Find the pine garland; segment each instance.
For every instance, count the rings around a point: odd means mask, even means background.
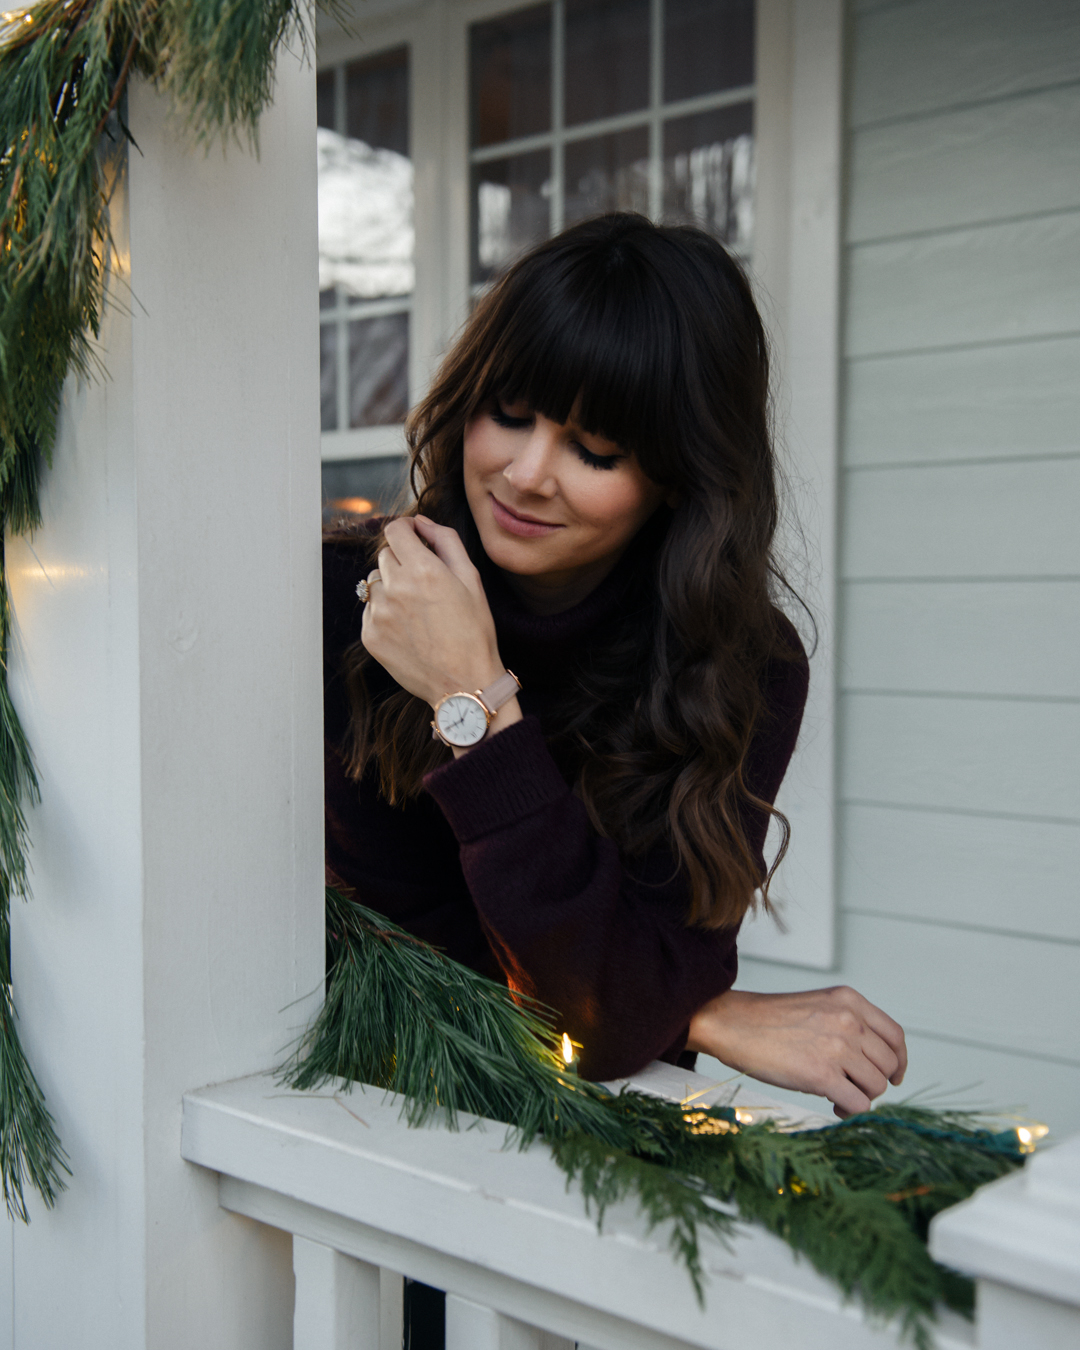
[[[550,1019],[542,1007],[516,1003],[507,989],[463,967],[336,890],[327,890],[329,968],[324,1006],[280,1074],[289,1087],[309,1090],[337,1077],[400,1092],[410,1125],[441,1117],[452,1128],[462,1110],[506,1123],[522,1148],[540,1137],[602,1223],[606,1208],[621,1198],[636,1198],[651,1228],[667,1223],[672,1252],[685,1265],[699,1299],[703,1296],[700,1235],[731,1239],[737,1219],[756,1221],[777,1235],[874,1317],[897,1319],[918,1350],[930,1350],[934,1309],[940,1302],[971,1315],[972,1284],[933,1262],[925,1245],[931,1217],[1023,1162],[1016,1132],[981,1129],[973,1113],[893,1104],[821,1129],[785,1133],[772,1123],[740,1124],[732,1108],[687,1106],[626,1090],[617,1096],[566,1071]]]
[[[123,119],[123,96],[133,74],[152,81],[182,109],[195,136],[203,140],[242,134],[255,144],[258,119],[273,95],[276,54],[284,42],[308,47],[310,16],[304,0],[40,0],[0,16],[0,539],[40,525],[38,483],[42,465],[50,463],[64,382],[70,373],[85,378],[94,373],[109,247],[110,154],[132,138]],[[41,1092],[20,1045],[8,977],[10,896],[28,896],[25,804],[37,798],[38,786],[30,750],[7,689],[8,593],[0,541],[0,957],[5,979],[0,994],[0,1183],[9,1213],[27,1219],[23,1182],[28,1180],[51,1206],[68,1169]],[[321,0],[322,7],[336,11],[336,0]]]

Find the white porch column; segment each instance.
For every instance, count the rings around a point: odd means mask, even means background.
[[[1073,1350],[1080,1345],[1080,1135],[1035,1155],[1024,1169],[982,1188],[973,1197],[936,1217],[930,1227],[930,1249],[934,1258],[977,1279],[976,1344],[979,1350],[1013,1350],[1029,1346],[1045,1350]]]
[[[276,102],[260,126],[261,155],[194,148],[155,92],[141,84],[130,91],[130,125],[136,141],[114,199],[113,227],[120,256],[103,333],[104,381],[65,391],[62,432],[43,492],[44,525],[31,541],[11,540],[8,554],[18,628],[11,680],[40,771],[43,805],[32,814],[34,899],[13,905],[14,982],[24,1042],[71,1160],[74,1178],[52,1213],[32,1201],[32,1225],[14,1228],[15,1349],[285,1350],[291,1345],[292,1285],[289,1238],[218,1209],[215,1177],[180,1160],[182,1091],[272,1066],[312,1011],[323,968],[319,546],[319,465],[314,70],[282,57]]]

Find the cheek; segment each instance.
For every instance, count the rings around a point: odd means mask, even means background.
[[[614,536],[632,535],[654,510],[660,499],[660,490],[615,471],[601,471],[589,469],[590,478],[579,481],[575,504],[580,519],[603,533]]]

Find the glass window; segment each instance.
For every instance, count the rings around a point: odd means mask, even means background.
[[[365,459],[323,462],[322,470],[323,522],[329,524],[339,519],[352,520],[368,516],[388,514],[406,490],[406,462],[400,454]]]
[[[404,46],[319,73],[317,84],[322,429],[327,432],[402,423],[408,410],[409,324],[414,277],[413,169],[409,153],[409,52]]]
[[[748,257],[752,247],[754,171],[754,0],[555,0],[470,26],[470,51],[472,284],[480,289],[526,249],[566,225],[614,209],[633,210],[671,223],[693,222],[713,233],[735,251]]]

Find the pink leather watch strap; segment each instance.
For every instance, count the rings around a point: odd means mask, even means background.
[[[518,693],[521,687],[520,682],[512,672],[506,671],[478,694],[481,701],[493,716],[500,708]]]

